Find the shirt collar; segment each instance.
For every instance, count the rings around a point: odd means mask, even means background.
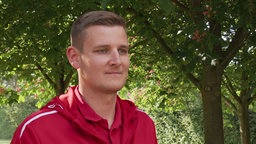
[[[75,89],[75,94],[78,100],[78,106],[80,111],[85,119],[96,122],[101,120],[105,120],[100,116],[85,102],[80,93],[78,89],[78,85]],[[114,121],[111,127],[111,129],[117,128],[121,126],[121,111],[120,100],[118,97],[116,101],[115,116]]]
[[[122,124],[121,119],[122,119],[121,116],[122,115],[121,112],[120,100],[118,97],[116,101],[116,105],[115,116],[114,121],[111,127],[112,129],[117,128],[119,128],[121,125]]]

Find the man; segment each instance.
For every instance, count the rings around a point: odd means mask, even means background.
[[[71,45],[67,50],[66,54],[70,63],[78,72],[78,86],[70,87],[67,93],[56,97],[39,111],[29,116],[17,129],[12,140],[11,144],[90,144],[157,144],[155,129],[154,123],[147,114],[137,109],[135,105],[131,102],[126,100],[121,100],[116,92],[123,87],[127,79],[129,64],[129,47],[127,38],[125,22],[121,17],[111,12],[103,11],[93,11],[83,15],[73,23],[71,31]]]

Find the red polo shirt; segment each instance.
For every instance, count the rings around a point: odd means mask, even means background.
[[[71,87],[67,93],[55,98],[39,111],[27,117],[17,129],[13,137],[11,144],[82,144],[151,144],[157,144],[154,122],[143,112],[138,110],[132,102],[126,100],[122,100],[117,96],[115,118],[110,130],[108,127],[108,122],[94,112],[92,108],[83,100],[76,87]]]

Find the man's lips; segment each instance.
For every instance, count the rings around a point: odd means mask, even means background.
[[[122,72],[107,72],[104,74],[122,74]]]

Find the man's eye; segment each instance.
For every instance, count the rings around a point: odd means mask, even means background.
[[[95,51],[98,53],[104,54],[108,52],[108,50],[104,49],[102,49],[100,50]]]
[[[128,50],[126,49],[119,49],[118,52],[119,50],[119,54],[124,55],[124,54],[128,54]]]

